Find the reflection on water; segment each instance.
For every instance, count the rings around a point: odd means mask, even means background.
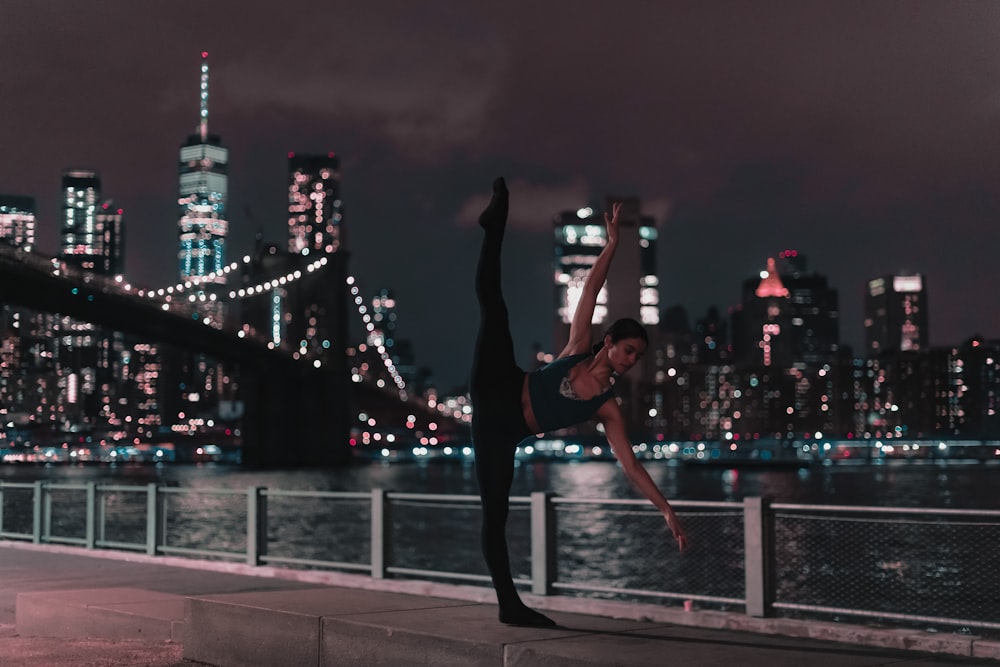
[[[668,498],[691,500],[718,500],[739,501],[748,496],[769,496],[774,502],[983,509],[1000,508],[1000,497],[991,486],[998,470],[994,467],[962,465],[944,467],[929,465],[829,466],[773,469],[708,467],[646,462],[646,469]],[[449,494],[477,494],[473,465],[452,463],[399,464],[372,463],[343,468],[258,471],[214,464],[127,466],[54,465],[50,466],[0,465],[0,481],[90,482],[121,484],[157,484],[190,488],[220,488],[243,489],[257,486],[295,490],[368,491],[376,487],[392,491]],[[517,464],[511,495],[527,495],[535,491],[549,491],[561,497],[603,498],[640,498],[614,462],[532,462]]]

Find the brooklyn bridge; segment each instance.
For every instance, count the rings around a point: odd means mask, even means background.
[[[351,448],[387,432],[390,443],[464,440],[466,414],[448,409],[407,389],[385,346],[369,338],[374,329],[354,279],[347,274],[345,252],[325,254],[318,258],[277,252],[272,245],[228,265],[220,275],[157,289],[138,288],[120,277],[107,277],[68,266],[61,259],[0,244],[0,304],[64,316],[206,358],[226,366],[238,380],[237,398],[242,408],[239,443],[242,461],[249,466],[299,466],[340,464],[352,458]],[[280,321],[284,336],[277,335],[274,323]],[[352,320],[363,322],[361,331],[351,325]]]

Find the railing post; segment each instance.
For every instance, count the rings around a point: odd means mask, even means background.
[[[531,497],[531,553],[532,575],[532,593],[539,595],[551,595],[557,572],[556,542],[557,530],[552,494],[547,492],[532,492]]]
[[[4,533],[3,532],[3,518],[4,496],[4,489],[3,482],[0,482],[0,534]]]
[[[97,494],[97,486],[95,482],[88,482],[86,486],[86,524],[85,545],[87,549],[94,549],[96,540],[96,516]]]
[[[158,546],[167,544],[167,538],[168,528],[166,520],[169,510],[170,495],[163,493],[158,494],[157,509],[157,524],[159,528]]]
[[[164,518],[160,510],[160,506],[158,489],[156,483],[148,483],[147,488],[146,519],[146,553],[149,555],[156,555],[160,541],[160,528]]]
[[[50,542],[52,526],[52,493],[50,488],[46,487],[43,494],[43,516],[41,542]]]
[[[97,513],[96,517],[97,525],[97,539],[98,543],[103,543],[106,539],[106,520],[107,516],[106,507],[106,499],[103,493],[97,497],[97,504],[96,509]]]
[[[33,521],[32,540],[34,544],[40,544],[42,536],[42,524],[44,483],[40,481],[34,482],[33,497]]]
[[[766,617],[772,615],[775,596],[775,546],[774,523],[769,500],[761,497],[746,497],[744,501],[744,532],[746,613],[751,616]]]
[[[376,579],[383,579],[387,577],[387,569],[392,559],[392,522],[390,501],[386,490],[376,488],[371,491],[371,576]]]
[[[263,564],[263,557],[267,552],[268,527],[266,487],[252,487],[247,489],[247,546],[246,561],[248,565],[258,566]]]

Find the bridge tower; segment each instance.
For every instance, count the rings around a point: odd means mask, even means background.
[[[349,459],[350,398],[352,389],[346,363],[347,329],[346,251],[324,254],[327,263],[321,268],[309,272],[308,267],[316,262],[317,256],[283,250],[275,244],[260,244],[243,277],[244,285],[259,284],[280,275],[301,274],[298,279],[240,300],[240,320],[268,339],[275,346],[288,346],[301,357],[313,360],[290,365],[276,357],[273,365],[262,356],[259,364],[241,369],[240,390],[245,405],[242,434],[244,463],[250,466],[319,466],[343,463]]]

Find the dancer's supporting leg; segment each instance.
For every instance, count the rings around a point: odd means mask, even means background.
[[[513,583],[505,532],[509,508],[509,494],[514,472],[514,453],[517,443],[529,434],[524,423],[520,399],[523,372],[516,366],[507,310],[501,291],[500,254],[507,213],[507,191],[502,179],[497,179],[490,204],[479,219],[485,231],[476,278],[476,291],[480,309],[480,324],[470,385],[474,409],[472,429],[477,478],[483,510],[482,549],[497,595],[501,622],[519,625],[546,626],[555,625],[550,619],[524,605]]]

